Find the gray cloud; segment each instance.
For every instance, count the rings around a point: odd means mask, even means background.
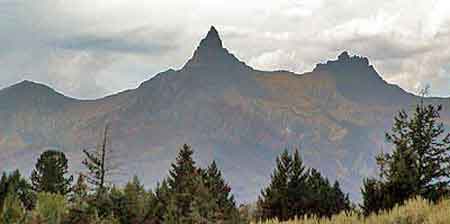
[[[145,26],[146,27],[141,27],[116,33],[105,34],[99,35],[94,33],[81,35],[68,39],[63,39],[57,42],[55,46],[73,50],[80,50],[103,51],[113,53],[135,54],[154,55],[161,56],[177,47],[169,43],[169,40],[174,40],[173,36],[178,34],[174,32],[170,33],[163,30],[152,30],[151,27]]]

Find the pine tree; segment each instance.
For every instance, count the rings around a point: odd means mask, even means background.
[[[214,220],[215,223],[229,223],[235,222],[235,219],[239,217],[239,211],[237,210],[235,201],[233,195],[231,195],[231,189],[229,185],[225,181],[220,170],[219,170],[215,161],[213,161],[208,167],[205,172],[204,176],[205,184],[207,188],[210,193],[214,203],[215,203]]]
[[[73,180],[73,176],[68,175],[68,162],[64,153],[59,151],[51,150],[43,152],[38,160],[35,168],[32,173],[31,178],[33,189],[38,192],[44,192],[55,193],[65,195],[71,191],[71,183]]]
[[[307,211],[306,205],[309,199],[310,195],[309,189],[307,183],[308,176],[308,172],[307,168],[303,165],[303,161],[300,157],[298,150],[295,150],[293,155],[292,164],[292,169],[289,183],[288,187],[289,203],[290,210],[289,217],[300,217],[304,215]]]
[[[176,207],[175,212],[175,219],[180,222],[185,223],[191,223],[194,221],[189,218],[192,212],[192,204],[195,198],[194,192],[195,192],[197,185],[198,178],[196,177],[199,175],[194,161],[192,157],[193,151],[189,145],[185,144],[180,150],[175,163],[172,166],[168,180],[168,184],[170,188],[171,198],[173,200]]]
[[[157,186],[154,196],[151,203],[153,208],[146,216],[148,220],[152,219],[156,223],[219,223],[240,223],[240,215],[235,205],[234,197],[231,194],[231,189],[224,179],[221,172],[214,161],[205,169],[196,167],[195,162],[192,157],[193,151],[190,146],[185,144],[179,151],[176,161],[173,163],[167,179]]]
[[[180,224],[180,218],[177,213],[177,208],[175,200],[170,198],[166,206],[165,212],[162,214],[163,216],[161,220],[162,221],[158,221],[155,223],[168,224]]]
[[[220,212],[217,204],[218,198],[215,198],[211,191],[205,184],[204,175],[198,175],[194,178],[196,178],[196,185],[193,192],[194,198],[193,202],[191,204],[191,212],[187,218],[186,216],[182,223],[193,223],[197,224],[218,223],[223,223],[224,217],[216,216]],[[198,169],[199,174],[205,171]]]
[[[288,201],[288,187],[290,172],[291,172],[292,160],[287,150],[285,150],[276,160],[276,168],[273,173],[271,177],[271,181],[269,185],[266,189],[262,191],[261,196],[261,202],[259,202],[262,216],[263,219],[267,219],[276,217],[280,220],[288,220],[288,211],[287,207]]]
[[[161,224],[159,223],[164,223],[165,218],[172,220],[175,218],[175,209],[176,209],[172,199],[171,198],[170,190],[168,184],[166,180],[162,180],[164,181],[160,184],[158,183],[156,188],[155,191],[154,198],[151,204],[153,209],[147,212],[146,216],[145,216],[144,220],[152,220],[156,223]],[[165,217],[169,214],[170,217]]]
[[[10,174],[3,173],[0,182],[0,213],[2,209],[5,199],[9,193],[14,193],[18,197],[23,205],[27,209],[31,209],[34,205],[35,199],[35,195],[33,191],[32,192],[32,187],[26,179],[22,177],[19,171],[16,170]]]
[[[396,203],[393,203],[388,192],[385,183],[373,178],[363,180],[363,186],[361,189],[362,199],[362,203],[360,206],[362,210],[364,215],[369,215],[372,213],[377,213],[382,210],[386,208],[391,208]]]
[[[363,207],[366,213],[375,212],[379,210],[392,208],[396,204],[400,204],[412,197],[419,195],[428,199],[437,200],[448,192],[448,186],[450,182],[450,134],[445,134],[444,124],[438,120],[443,106],[425,105],[422,100],[421,104],[417,105],[411,118],[403,109],[394,119],[394,124],[390,133],[385,134],[387,141],[393,144],[394,148],[392,152],[379,155],[377,161],[380,167],[380,183],[375,184],[375,181],[366,181],[362,192],[365,199],[363,201]],[[369,204],[375,200],[384,200],[373,206]],[[382,184],[383,188],[375,187]]]
[[[331,204],[328,216],[329,216],[340,213],[342,211],[349,211],[351,208],[351,203],[349,197],[349,195],[344,193],[341,189],[340,185],[338,181],[335,181],[331,190],[331,200]]]
[[[332,199],[328,197],[329,195],[330,184],[328,180],[322,176],[320,172],[315,169],[311,169],[309,177],[307,182],[310,189],[310,198],[308,202],[307,214],[313,214],[319,216],[328,216],[329,212],[328,213],[329,207],[329,203]]]
[[[277,166],[274,171],[270,184],[262,193],[258,200],[257,207],[258,218],[265,219],[277,218],[279,220],[286,220],[304,216],[304,215],[331,216],[345,210],[350,209],[350,201],[347,195],[343,193],[337,181],[332,186],[328,179],[322,176],[317,170],[313,169],[307,170],[303,163],[297,150],[291,155],[285,150],[277,159]]]
[[[137,176],[134,176],[132,181],[128,182],[125,187],[123,191],[125,207],[123,208],[125,209],[124,214],[126,214],[122,219],[121,223],[125,224],[128,223],[140,223],[144,218],[144,214],[146,214],[146,204],[148,203],[149,197],[143,186],[140,182]]]

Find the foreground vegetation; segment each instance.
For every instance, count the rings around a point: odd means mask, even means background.
[[[109,128],[106,124],[99,147],[91,150],[83,150],[85,158],[82,162],[87,171],[80,174],[75,183],[73,176],[68,173],[69,168],[68,161],[64,153],[56,150],[42,152],[29,179],[24,177],[18,171],[3,174],[0,180],[0,224],[116,224],[203,224],[214,223],[233,224],[248,223],[252,220],[273,220],[266,223],[306,224],[375,223],[409,224],[424,223],[450,223],[450,133],[446,135],[443,123],[439,121],[442,107],[422,104],[417,105],[412,117],[403,110],[395,117],[393,128],[386,135],[386,140],[394,145],[390,153],[382,153],[377,158],[380,171],[378,177],[364,180],[361,191],[363,199],[359,209],[352,205],[347,195],[341,190],[339,182],[332,183],[317,170],[304,166],[299,152],[286,150],[278,157],[269,184],[262,191],[253,209],[248,206],[237,206],[230,187],[224,179],[218,165],[213,161],[207,168],[199,167],[194,160],[192,148],[186,144],[182,146],[176,159],[172,164],[168,176],[152,190],[145,189],[136,176],[124,186],[114,186],[109,181],[117,166],[113,160],[112,152],[109,146]],[[308,217],[299,220],[295,217]]]
[[[362,215],[355,212],[343,213],[333,216],[330,218],[320,218],[314,217],[295,219],[290,221],[280,222],[276,220],[272,220],[258,223],[259,224],[446,224],[450,223],[450,200],[443,200],[436,204],[430,202],[422,198],[408,200],[403,206],[397,206],[389,210],[367,216]]]

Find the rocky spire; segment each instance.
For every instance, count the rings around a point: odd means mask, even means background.
[[[228,52],[228,50],[223,47],[221,39],[218,32],[214,26],[211,26],[205,38],[202,39],[199,45],[194,53],[192,57],[186,64],[183,68],[192,68],[218,66],[228,66],[236,64],[243,64],[233,55]]]
[[[206,36],[200,43],[199,48],[219,49],[221,49],[223,48],[222,44],[222,40],[221,40],[219,35],[218,32],[214,26],[211,26],[211,27]]]

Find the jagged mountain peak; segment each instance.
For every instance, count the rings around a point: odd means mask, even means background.
[[[183,68],[203,68],[210,67],[225,66],[230,68],[243,67],[241,66],[248,67],[244,63],[240,61],[223,46],[219,33],[215,27],[211,26],[206,36],[201,40],[192,57],[185,65]]]
[[[349,60],[350,58],[349,53],[346,51],[342,52],[338,57],[338,60],[342,61]]]
[[[338,55],[336,60],[330,60],[325,63],[317,64],[314,70],[314,71],[329,70],[335,70],[336,68],[343,69],[355,68],[359,68],[360,71],[365,70],[366,70],[371,73],[373,72],[373,66],[371,66],[368,58],[366,57],[355,55],[351,56],[347,51],[344,51]]]
[[[222,41],[217,30],[214,26],[211,26],[206,36],[200,43],[199,48],[212,48],[221,49],[223,48],[222,43]]]
[[[410,100],[411,96],[395,85],[392,85],[386,82],[370,63],[367,57],[356,55],[350,55],[346,50],[345,52],[340,53],[335,60],[330,60],[325,63],[319,64],[314,68],[313,73],[324,75],[328,78],[336,83],[337,91],[348,98],[354,100],[359,101],[383,103],[397,103],[403,101]]]

